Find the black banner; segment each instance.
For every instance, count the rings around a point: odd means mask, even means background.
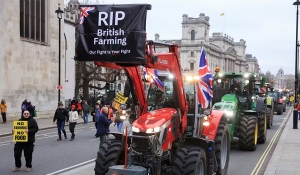
[[[145,4],[126,4],[124,5],[92,5],[88,6],[86,5],[80,6],[80,16],[78,29],[77,56],[76,60],[81,61],[95,61],[119,63],[142,64],[146,62],[145,58],[146,26],[146,22],[147,10],[151,9],[151,5]]]

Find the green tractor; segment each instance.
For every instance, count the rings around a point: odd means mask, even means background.
[[[252,151],[256,150],[257,144],[266,142],[267,132],[267,123],[265,99],[261,97],[255,93],[256,88],[256,82],[260,82],[260,87],[263,87],[263,83],[262,78],[258,76],[260,75],[248,73],[217,73],[214,77],[214,82],[213,89],[214,97],[212,102],[213,104],[212,109],[225,111],[229,123],[230,131],[230,136],[232,141],[234,136],[239,138],[239,147],[241,150]]]

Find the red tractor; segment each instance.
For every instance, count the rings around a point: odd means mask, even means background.
[[[109,133],[115,137],[108,139],[100,146],[97,156],[95,167],[95,175],[137,174],[142,175],[165,175],[169,174],[180,175],[194,175],[198,174],[209,175],[215,174],[220,175],[226,175],[228,167],[230,146],[228,124],[224,117],[224,112],[220,111],[203,110],[199,109],[196,98],[193,103],[189,102],[185,94],[184,78],[182,72],[177,44],[169,44],[150,41],[145,41],[145,47],[143,59],[139,58],[143,62],[135,61],[129,57],[114,55],[112,59],[108,59],[104,56],[100,54],[96,56],[95,55],[83,59],[86,61],[95,61],[97,65],[110,68],[123,69],[127,74],[133,106],[130,117],[134,119],[132,126],[124,130],[124,133]],[[149,94],[153,92],[153,85],[148,91],[147,95],[144,87],[144,83],[141,72],[141,66],[148,68],[169,72],[173,75],[173,79],[162,79],[165,88],[159,90],[161,99],[154,105],[158,108],[148,111],[148,104],[151,100]],[[164,53],[154,53],[155,46],[166,46],[170,52]],[[126,9],[129,5],[117,5],[119,10]],[[121,105],[121,109],[125,110],[128,105]],[[195,82],[199,81],[199,77],[194,79]],[[86,48],[80,47],[81,51]],[[97,10],[102,9],[97,6]],[[132,13],[135,11],[130,8]],[[122,15],[117,18],[121,19]]]

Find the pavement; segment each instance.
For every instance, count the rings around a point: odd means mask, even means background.
[[[37,122],[40,130],[50,129],[52,128],[56,128],[56,125],[53,125],[53,117],[49,118],[41,118],[35,117],[37,118],[34,118]],[[13,121],[10,121],[5,124],[0,124],[0,137],[11,135],[12,135],[13,123]],[[77,123],[78,124],[85,124],[82,122],[84,122],[82,118],[80,116]],[[89,120],[87,121],[91,122],[92,120],[92,116],[89,116]]]
[[[292,111],[284,129],[276,147],[265,171],[263,175],[299,175],[300,173],[300,155],[299,157],[300,149],[300,133],[299,126],[300,122],[298,120],[298,129],[293,129],[293,113]]]

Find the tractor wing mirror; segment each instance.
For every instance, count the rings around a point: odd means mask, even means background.
[[[205,113],[203,114],[207,116],[211,114],[211,110],[210,109],[206,109],[202,112]]]

